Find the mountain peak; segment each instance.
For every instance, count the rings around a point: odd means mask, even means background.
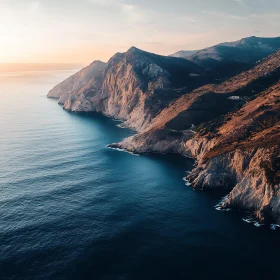
[[[91,66],[98,65],[106,65],[106,63],[100,60],[96,60],[94,61],[90,64]]]
[[[130,53],[137,53],[144,52],[144,51],[134,46],[130,47],[132,48],[129,48],[127,52]]]

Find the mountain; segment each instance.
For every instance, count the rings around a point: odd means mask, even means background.
[[[183,50],[179,51],[175,53],[170,55],[172,57],[188,58],[189,57],[194,54],[198,52],[198,50],[194,50],[186,51]]]
[[[76,93],[81,90],[87,85],[90,83],[98,82],[97,81],[100,77],[101,72],[103,71],[106,65],[106,63],[99,61],[94,61],[93,63],[79,71],[79,72],[71,76],[61,83],[56,86],[48,93],[48,97],[51,98],[58,98],[60,104],[63,104],[72,93]]]
[[[118,53],[111,58],[106,65],[99,63],[96,72],[96,63],[88,68],[82,70],[57,86],[49,92],[48,97],[59,98],[59,102],[64,104],[65,109],[76,112],[85,111],[89,112],[94,111],[101,112],[106,115],[126,121],[125,125],[139,131],[147,126],[156,114],[162,110],[169,103],[183,94],[211,81],[214,77],[205,68],[194,63],[181,58],[166,57],[146,52],[133,47],[124,53]]]
[[[222,43],[196,52],[194,54],[185,56],[186,59],[204,66],[216,71],[218,80],[226,76],[228,77],[237,74],[250,68],[258,61],[276,52],[280,49],[280,37],[272,38],[259,38],[254,36],[252,37],[244,38],[240,40],[233,42]]]
[[[262,221],[280,223],[280,196],[278,192],[280,179],[280,145],[279,141],[280,127],[280,51],[261,62],[254,68],[238,75],[219,85],[207,85],[197,89],[190,93],[184,95],[170,104],[158,115],[153,120],[148,128],[139,134],[126,139],[121,143],[110,145],[116,148],[126,149],[134,153],[177,153],[197,159],[197,165],[188,178],[193,187],[197,189],[227,189],[231,191],[221,206],[227,208],[235,208],[253,212]]]
[[[216,76],[217,72],[200,63],[196,63],[182,58],[166,57],[146,52],[133,47],[126,52],[114,55],[103,68],[84,79],[80,72],[60,84],[50,91],[48,97],[60,98],[60,102],[64,104],[64,109],[76,112],[100,112],[106,115],[123,120],[125,125],[136,130],[139,133],[124,140],[120,143],[114,143],[109,147],[124,149],[137,154],[154,153],[175,153],[194,158],[197,162],[188,179],[193,188],[207,190],[225,189],[230,193],[220,206],[224,208],[235,208],[253,212],[258,219],[264,222],[280,223],[280,194],[278,194],[280,179],[280,145],[278,141],[280,134],[280,51],[247,66],[252,65],[250,69],[217,84]],[[234,43],[247,49],[247,45],[254,44],[255,37]]]

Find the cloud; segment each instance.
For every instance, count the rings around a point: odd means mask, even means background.
[[[144,18],[144,13],[142,13],[140,9],[135,5],[126,4],[120,3],[121,9],[122,11],[130,21],[134,23],[138,23],[142,21]]]
[[[210,15],[217,17],[222,17],[229,18],[237,20],[250,20],[246,17],[244,17],[237,15],[230,14],[218,12],[210,11],[203,11],[205,10],[201,11],[202,13]]]
[[[248,8],[248,7],[244,1],[246,0],[234,0],[234,1],[243,7]]]
[[[180,17],[179,15],[179,17],[173,14],[170,14],[170,16],[172,16],[182,19],[180,20],[185,20],[190,22],[193,23],[197,23],[197,19],[196,21],[194,18],[187,16],[182,16]]]
[[[109,5],[114,3],[116,1],[110,0],[88,0],[89,2],[97,4],[104,6]]]

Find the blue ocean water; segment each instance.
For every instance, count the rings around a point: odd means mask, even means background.
[[[107,148],[108,144],[119,141],[133,133],[129,130],[117,127],[116,122],[100,115],[75,114],[64,111],[55,100],[46,99],[47,91],[74,71],[44,71],[1,73],[0,80],[0,279],[188,279],[264,279],[278,276],[279,231],[273,231],[266,227],[257,228],[243,221],[244,213],[224,212],[217,211],[214,207],[224,195],[193,191],[182,179],[192,167],[193,162],[188,159],[172,155],[135,156]]]

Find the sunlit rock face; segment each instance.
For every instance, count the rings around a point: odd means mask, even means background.
[[[280,222],[279,198],[280,170],[280,154],[279,150],[280,124],[280,51],[260,61],[248,70],[216,84],[215,72],[205,67],[184,59],[156,55],[133,47],[125,53],[117,53],[106,64],[100,63],[92,75],[81,74],[86,68],[57,86],[49,93],[49,97],[59,98],[65,109],[76,112],[100,112],[106,115],[123,120],[125,125],[136,130],[138,134],[109,146],[140,154],[151,153],[176,153],[197,159],[197,165],[188,178],[193,188],[206,190],[227,189],[230,193],[222,206],[252,211],[262,221]],[[87,77],[85,82],[83,75]]]
[[[162,110],[152,121],[149,127],[141,133],[111,146],[137,153],[178,153],[197,159],[197,165],[188,178],[192,186],[197,189],[206,190],[225,189],[231,191],[222,206],[252,211],[262,221],[280,222],[280,198],[278,192],[280,185],[280,145],[278,140],[280,136],[280,51],[262,62],[252,69],[230,79],[219,85],[208,85],[197,89],[192,92],[181,97]],[[240,98],[230,99],[229,96],[239,96]]]
[[[72,94],[76,94],[77,93],[86,86],[90,83],[93,83],[97,81],[94,81],[100,79],[100,76],[106,65],[106,63],[99,61],[94,61],[94,62],[77,73],[73,75],[61,83],[56,86],[51,90],[50,91],[47,96],[50,98],[55,98],[59,99],[59,104],[64,104],[69,96]]]
[[[87,112],[94,111],[101,112],[106,115],[116,118],[124,120],[126,125],[138,131],[142,130],[147,127],[155,116],[159,112],[173,100],[185,93],[210,81],[212,77],[210,76],[205,68],[183,59],[170,57],[161,56],[143,51],[133,47],[125,53],[118,53],[111,58],[106,65],[102,64],[94,67],[94,73],[89,73],[89,69],[86,68],[68,79],[57,86],[49,93],[48,97],[60,97],[59,103],[64,104],[64,109],[77,112],[85,111]]]

